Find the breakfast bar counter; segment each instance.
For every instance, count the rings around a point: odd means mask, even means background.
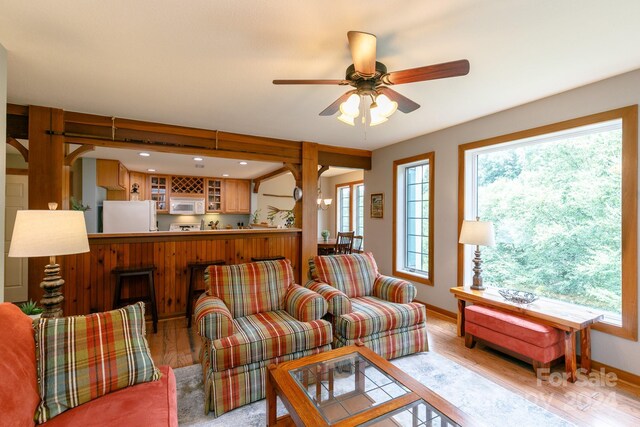
[[[65,315],[86,314],[111,309],[115,288],[114,268],[137,268],[154,266],[154,283],[158,313],[160,318],[185,316],[188,287],[188,263],[222,261],[229,265],[248,262],[253,258],[283,256],[291,261],[296,280],[300,284],[300,252],[301,230],[297,228],[259,228],[255,229],[243,229],[133,233],[89,234],[90,253],[59,257],[65,282],[62,291],[65,298],[63,310]],[[136,278],[130,278],[122,289],[123,299],[146,295],[147,288],[146,281]],[[205,288],[201,274],[196,277],[196,289]]]

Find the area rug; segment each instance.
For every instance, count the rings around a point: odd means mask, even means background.
[[[546,427],[574,426],[560,417],[472,371],[434,352],[415,354],[394,360],[391,362],[482,424],[489,426]],[[242,427],[265,426],[266,404],[264,400],[236,409],[216,418],[211,415],[204,415],[204,394],[202,380],[202,371],[200,365],[175,369],[178,395],[178,417],[180,426],[233,426]],[[286,413],[284,406],[278,400],[278,416]]]

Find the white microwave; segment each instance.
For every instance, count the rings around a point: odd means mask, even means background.
[[[169,214],[196,215],[200,215],[205,214],[205,200],[201,198],[184,198],[172,197],[170,200]]]

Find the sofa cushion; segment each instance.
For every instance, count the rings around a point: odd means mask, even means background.
[[[0,425],[23,426],[34,426],[33,415],[40,400],[38,390],[34,339],[32,321],[29,317],[22,313],[18,307],[10,303],[0,303],[0,355]]]
[[[211,341],[211,366],[214,371],[219,371],[301,351],[310,349],[332,343],[332,332],[330,323],[324,320],[317,320],[309,322],[300,322],[283,310],[260,313],[234,319],[236,333],[228,337]]]
[[[257,313],[285,309],[284,302],[285,295],[289,287],[294,284],[293,271],[289,260],[277,260],[222,266],[209,266],[206,270],[205,278],[208,294],[222,299],[234,318],[238,318]]]
[[[370,252],[369,253],[353,254],[322,256],[314,256],[310,262],[310,273],[313,279],[322,282],[326,283],[336,288],[351,298],[371,295],[374,283],[379,273],[375,260]]]
[[[144,303],[140,302],[117,310],[83,316],[41,319],[35,324],[36,355],[41,402],[36,411],[36,421],[42,423],[63,412],[111,392],[136,384],[159,379],[160,373],[155,367],[150,356],[145,334]]]
[[[171,368],[166,365],[158,368],[162,375],[160,380],[139,384],[133,387],[128,387],[106,395],[63,413],[43,425],[47,427],[86,427],[90,426],[111,427],[136,426],[166,426],[177,427],[177,407],[176,382],[174,374]]]
[[[539,347],[549,347],[563,339],[563,333],[559,330],[550,326],[540,324],[516,315],[491,308],[480,305],[473,305],[465,307],[465,322],[471,322],[491,330],[496,331],[504,335],[516,338],[522,341],[527,342]]]
[[[419,324],[424,323],[426,319],[426,311],[424,305],[417,303],[401,304],[388,302],[375,297],[365,297],[355,298],[351,299],[353,310],[351,313],[340,316],[336,320],[336,336],[340,335],[344,338],[349,339],[354,339],[368,336],[374,334],[395,329],[408,327]]]

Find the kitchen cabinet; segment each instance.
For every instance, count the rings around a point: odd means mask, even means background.
[[[226,179],[225,182],[224,209],[224,213],[243,214],[250,214],[250,181],[246,180]]]
[[[224,211],[224,207],[223,203],[224,197],[224,182],[222,179],[212,178],[207,178],[206,183],[207,196],[206,203],[206,213],[219,213]]]
[[[169,209],[169,199],[170,177],[161,175],[149,175],[149,189],[150,195],[152,200],[156,201],[157,207],[157,212],[162,213],[168,213]]]
[[[108,190],[114,190],[129,191],[128,186],[128,170],[123,164],[116,160],[97,159],[96,166],[96,181],[98,186],[106,188]]]
[[[138,184],[139,201],[141,201],[150,199],[148,190],[147,185],[147,174],[139,172],[135,172],[131,171],[129,174],[129,192],[130,192],[133,184]]]

